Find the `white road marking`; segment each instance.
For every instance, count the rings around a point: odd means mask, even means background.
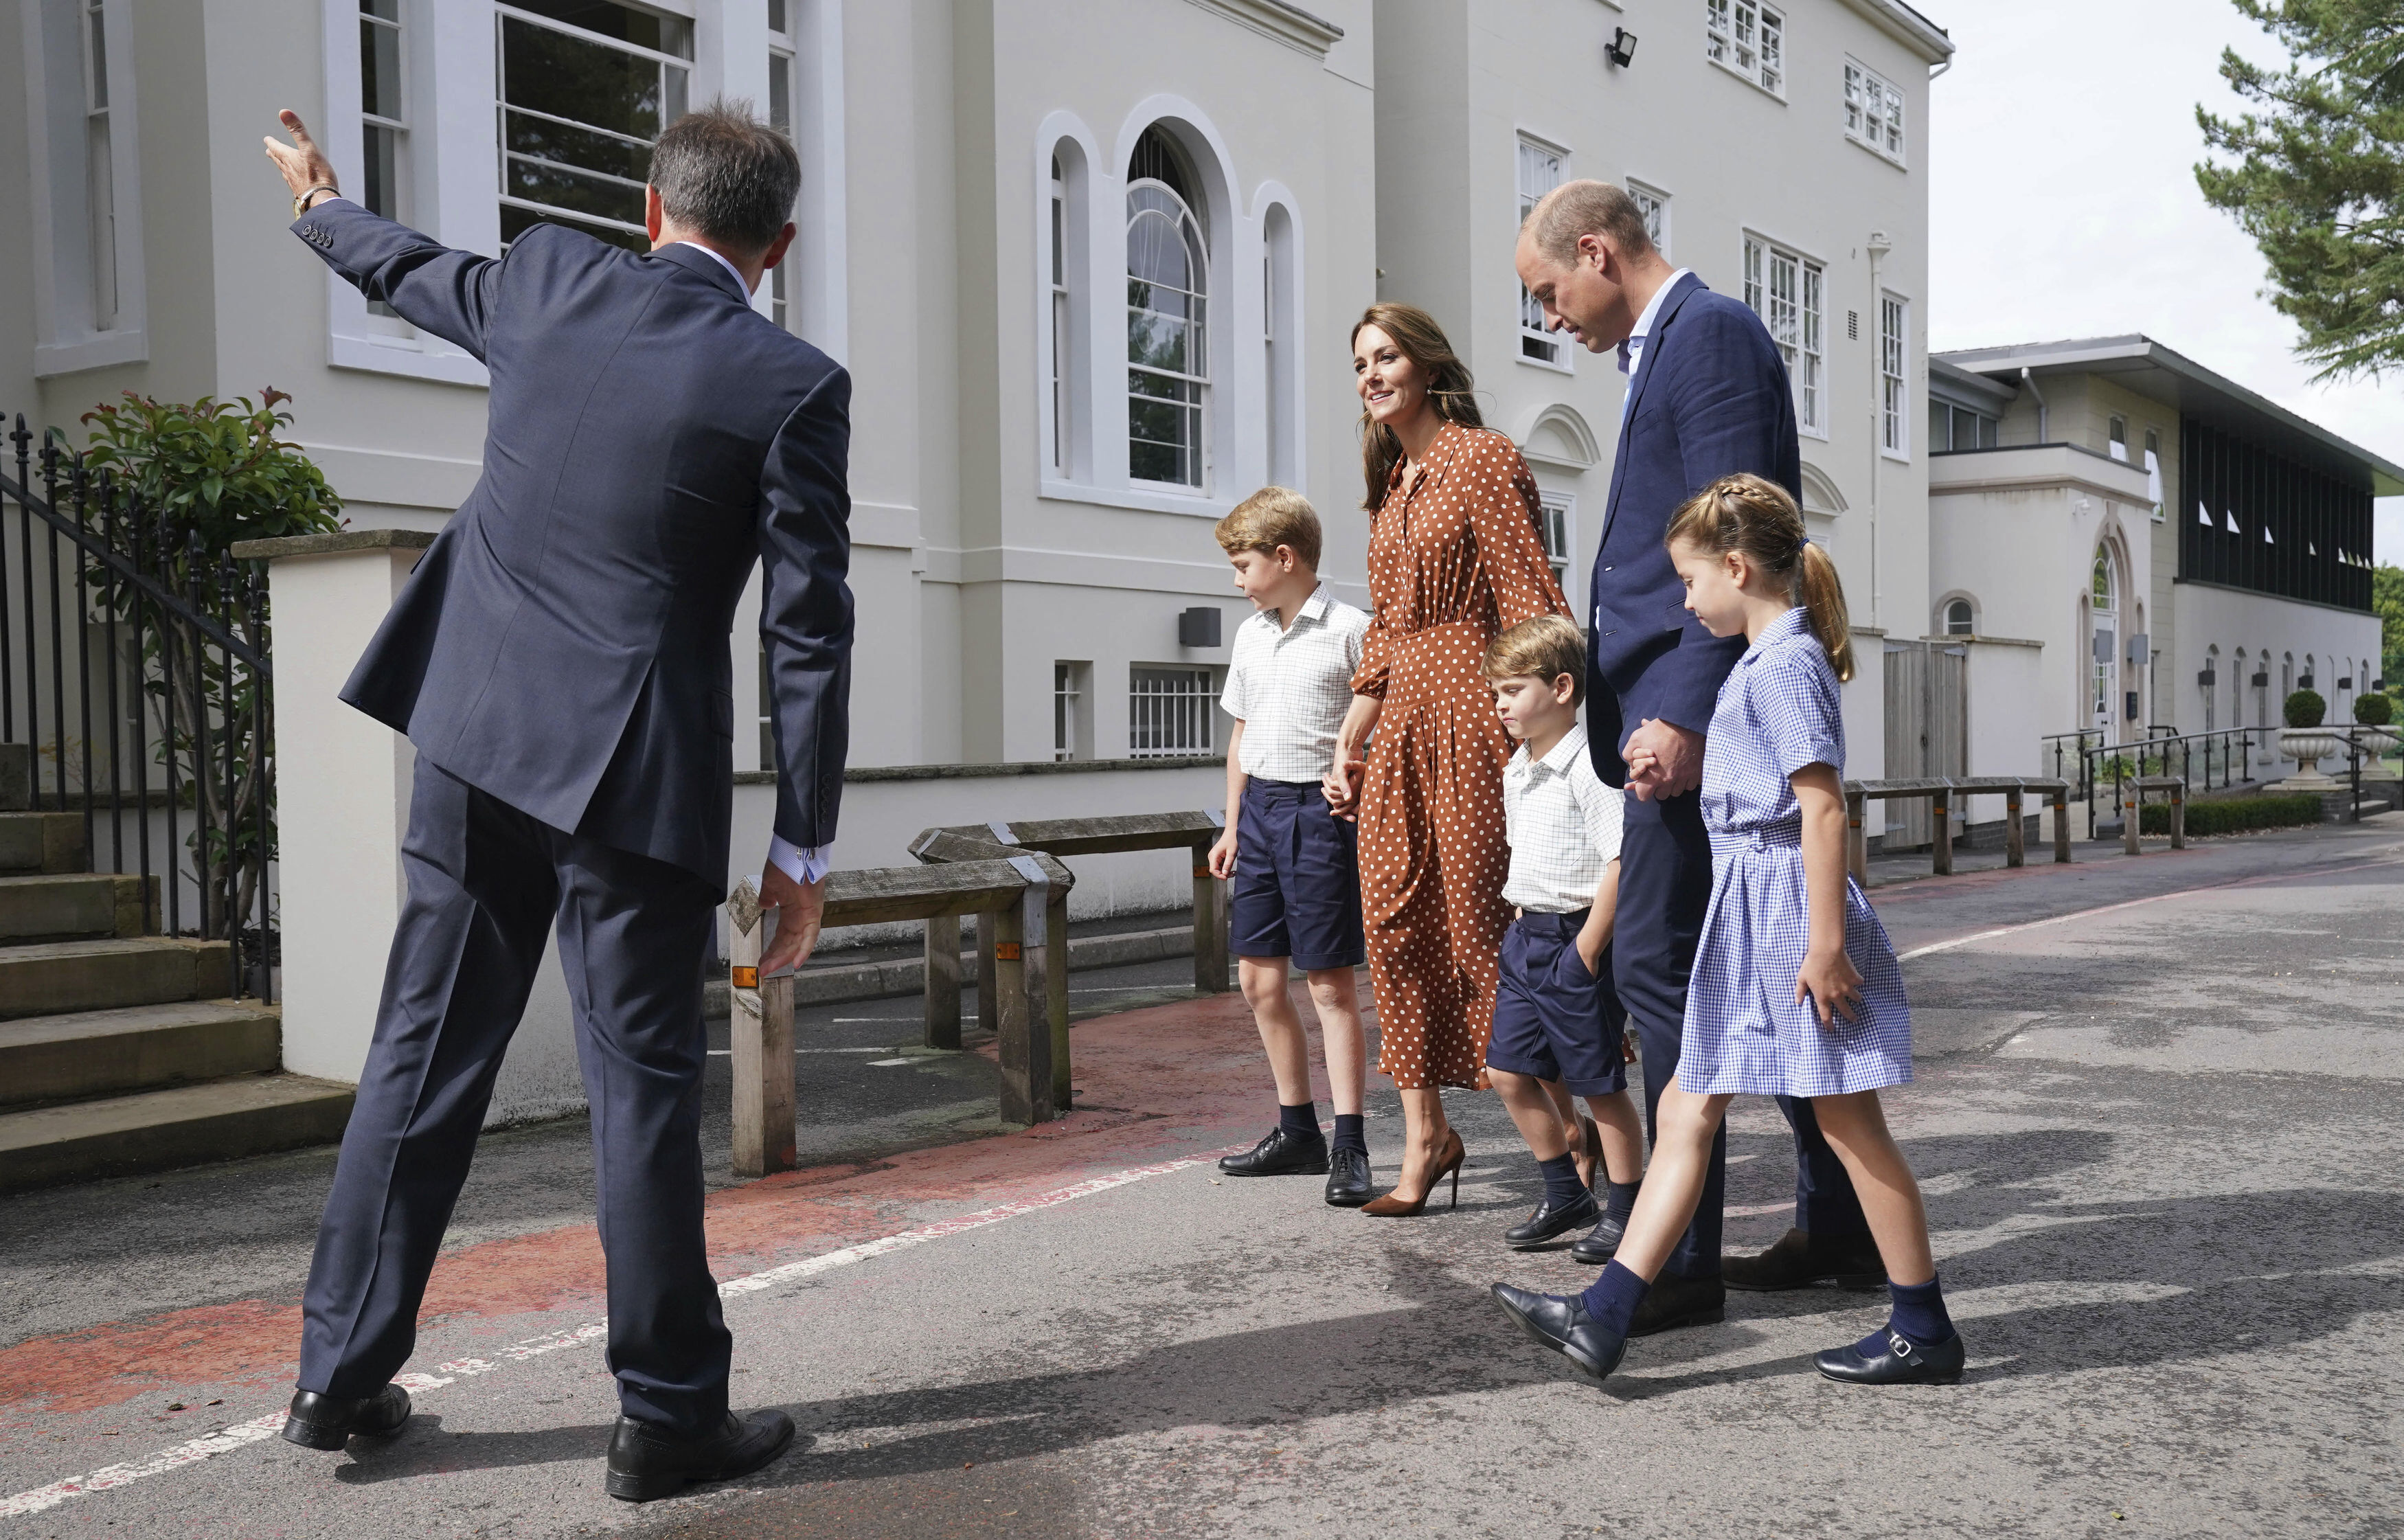
[[[731,1298],[1037,1211],[1153,1177],[1173,1173],[1249,1147],[1237,1144],[1195,1156],[1124,1169],[1042,1194],[720,1282],[720,1297]],[[227,1453],[275,1435],[287,1416],[280,1408],[144,1458],[104,1467],[0,1499],[0,1519],[44,1511],[72,1498],[123,1486]],[[431,1373],[402,1374],[395,1380],[415,1396],[518,1363],[606,1337],[606,1320],[539,1337],[494,1351],[492,1358],[463,1358],[436,1365]]]
[[[888,1067],[904,1066],[914,1062],[910,1057],[889,1057],[886,1058],[867,1061],[867,1067]]]

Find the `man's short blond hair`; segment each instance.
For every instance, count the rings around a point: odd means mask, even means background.
[[[1578,239],[1590,233],[1607,237],[1625,257],[1639,257],[1655,249],[1640,208],[1623,188],[1605,182],[1585,178],[1565,183],[1545,194],[1522,224],[1540,254],[1558,266],[1572,266],[1578,261]]]
[[[1301,493],[1273,484],[1261,489],[1243,500],[1214,526],[1214,536],[1228,554],[1250,550],[1272,554],[1279,546],[1289,547],[1301,561],[1315,571],[1322,550],[1322,529],[1313,507]]]
[[[1564,673],[1573,679],[1572,705],[1581,704],[1585,693],[1586,651],[1580,629],[1565,616],[1544,615],[1522,622],[1502,632],[1489,644],[1483,659],[1483,674],[1490,680],[1533,677],[1549,685]]]

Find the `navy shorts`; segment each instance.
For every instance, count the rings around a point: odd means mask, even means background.
[[[1333,816],[1319,785],[1254,779],[1248,780],[1239,811],[1231,911],[1231,948],[1239,958],[1288,959],[1304,971],[1359,966],[1366,959],[1354,826]]]
[[[1626,1089],[1627,1083],[1623,1040],[1626,1017],[1612,982],[1612,952],[1607,945],[1598,959],[1599,977],[1587,971],[1573,943],[1587,919],[1587,910],[1568,915],[1526,913],[1507,930],[1501,947],[1498,998],[1487,1058],[1489,1068],[1559,1082],[1572,1095],[1596,1097]]]

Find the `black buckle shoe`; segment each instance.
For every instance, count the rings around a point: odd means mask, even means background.
[[[1628,1334],[1632,1338],[1692,1326],[1721,1323],[1725,1318],[1726,1292],[1720,1278],[1689,1278],[1665,1273],[1656,1278],[1633,1314]]]
[[[1722,1275],[1726,1287],[1750,1292],[1773,1292],[1827,1285],[1849,1289],[1873,1289],[1885,1283],[1885,1269],[1873,1239],[1866,1233],[1818,1239],[1800,1228],[1790,1228],[1780,1240],[1756,1257],[1723,1256]]]
[[[1328,1178],[1324,1195],[1327,1205],[1347,1208],[1357,1208],[1368,1203],[1374,1195],[1369,1159],[1365,1152],[1348,1148],[1335,1148],[1329,1152]]]
[[[1251,1152],[1223,1157],[1217,1163],[1223,1173],[1235,1176],[1256,1177],[1302,1174],[1325,1176],[1330,1170],[1328,1147],[1324,1137],[1314,1130],[1307,1139],[1290,1135],[1281,1126],[1272,1130]]]
[[[1625,1234],[1626,1221],[1605,1211],[1589,1234],[1570,1247],[1569,1255],[1573,1261],[1598,1267],[1613,1257]]]
[[[1590,1190],[1581,1190],[1575,1198],[1564,1206],[1556,1208],[1549,1199],[1542,1202],[1526,1220],[1504,1232],[1503,1239],[1512,1249],[1526,1250],[1548,1244],[1563,1234],[1592,1223],[1598,1217],[1599,1206]]]
[[[606,1489],[610,1497],[631,1502],[645,1502],[674,1495],[691,1483],[730,1480],[762,1469],[785,1450],[794,1438],[794,1426],[789,1415],[770,1409],[741,1417],[730,1411],[720,1428],[707,1435],[686,1436],[621,1415],[608,1449]]]
[[[1614,1335],[1586,1313],[1581,1297],[1541,1295],[1498,1282],[1489,1291],[1507,1315],[1532,1340],[1567,1359],[1581,1373],[1600,1384],[1620,1365],[1626,1353],[1627,1338]]]
[[[295,1393],[280,1436],[300,1447],[329,1451],[341,1450],[351,1436],[389,1437],[398,1434],[412,1412],[409,1393],[398,1384],[388,1383],[373,1396],[361,1399],[340,1399],[304,1391]]]
[[[1890,1327],[1879,1352],[1866,1355],[1857,1343],[1816,1354],[1813,1365],[1825,1378],[1846,1383],[1886,1385],[1904,1384],[1951,1384],[1962,1379],[1966,1353],[1958,1332],[1947,1341],[1924,1348]]]

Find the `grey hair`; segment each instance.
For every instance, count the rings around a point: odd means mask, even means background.
[[[1627,191],[1613,184],[1591,179],[1568,182],[1545,194],[1522,224],[1540,254],[1558,266],[1573,265],[1578,259],[1577,241],[1588,232],[1609,238],[1624,256],[1639,257],[1654,249],[1640,209]]]
[[[747,251],[764,252],[784,230],[800,189],[801,170],[797,150],[784,133],[753,116],[749,102],[720,98],[676,120],[659,136],[651,155],[649,182],[659,193],[664,215],[676,225]]]

